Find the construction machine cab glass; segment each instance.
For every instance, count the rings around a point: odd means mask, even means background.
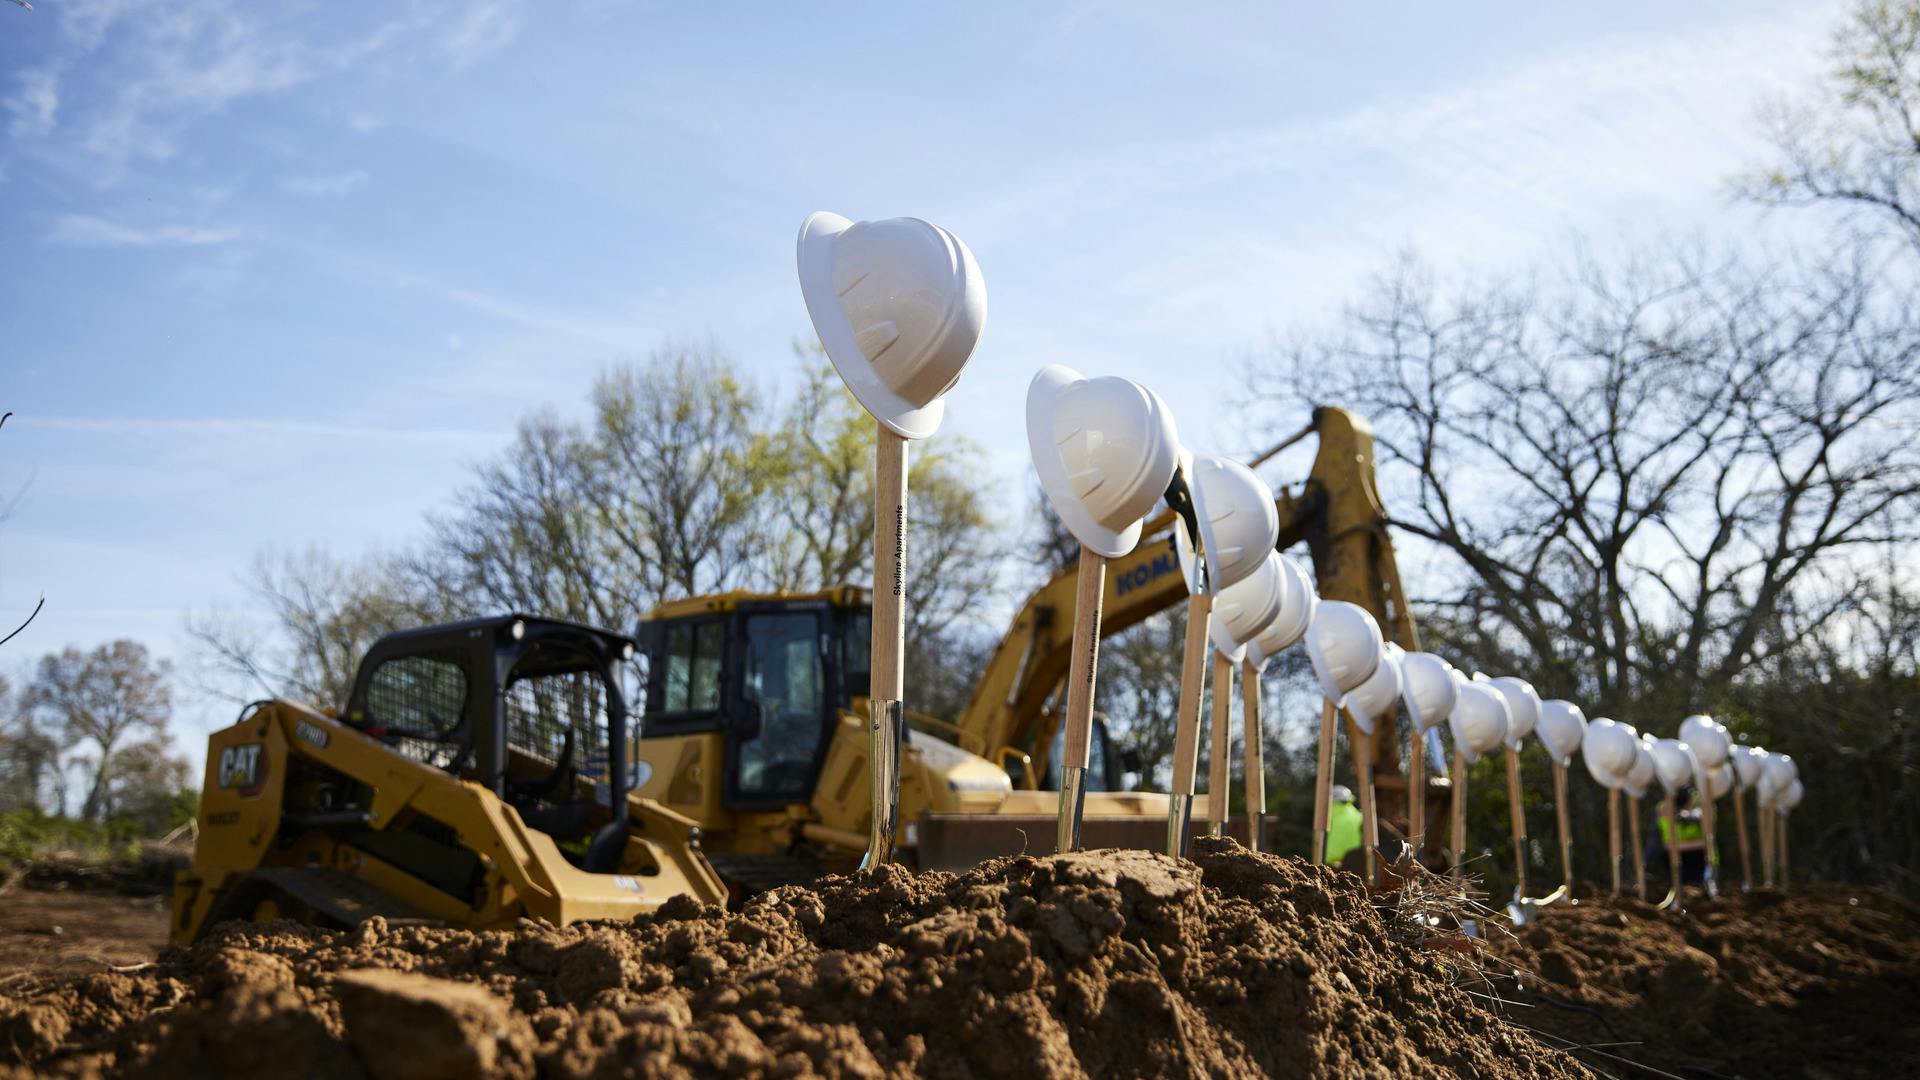
[[[527,825],[549,835],[587,870],[617,865],[624,845],[625,824],[611,809],[622,804],[629,786],[627,710],[621,675],[637,644],[624,635],[565,621],[513,614],[390,633],[372,646],[360,667],[345,712],[345,720],[409,757],[483,785],[513,805]]]
[[[736,809],[776,808],[809,801],[838,711],[869,691],[870,607],[861,602],[851,607],[823,594],[792,598],[749,599],[731,594],[690,612],[659,615],[642,624],[639,633],[649,659],[644,730],[648,738],[720,733],[726,742],[722,803]]]
[[[730,593],[666,604],[649,616],[636,632],[649,661],[643,733],[648,740],[719,734],[725,744],[719,805],[732,810],[774,810],[812,801],[839,712],[855,712],[854,701],[870,690],[871,592],[861,588],[843,587],[814,593]],[[1124,790],[1128,772],[1139,773],[1138,763],[1112,742],[1104,718],[1097,717],[1093,732],[1091,782],[1102,790]],[[1061,731],[1054,732],[1054,747],[1041,768],[1014,754],[1001,760],[1015,786],[1058,791]],[[950,742],[962,733],[934,718],[909,714],[910,742],[923,731]]]

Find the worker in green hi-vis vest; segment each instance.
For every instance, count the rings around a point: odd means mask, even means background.
[[[1344,785],[1333,785],[1328,823],[1326,862],[1332,866],[1340,866],[1347,855],[1359,849],[1362,844],[1362,812],[1356,807],[1354,793]]]

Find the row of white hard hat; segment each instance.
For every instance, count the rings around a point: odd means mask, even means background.
[[[1632,726],[1603,718],[1589,725],[1582,752],[1589,772],[1603,786],[1625,790],[1636,797],[1642,797],[1656,778],[1669,794],[1692,782],[1701,785],[1707,798],[1718,799],[1735,789],[1756,791],[1761,807],[1791,811],[1804,797],[1804,786],[1791,755],[1733,743],[1724,725],[1703,714],[1683,719],[1677,739],[1638,735]]]
[[[1725,727],[1704,714],[1684,719],[1677,739],[1639,736],[1631,726],[1602,717],[1589,723],[1579,705],[1562,699],[1542,700],[1528,681],[1515,677],[1467,676],[1433,653],[1405,653],[1396,644],[1384,643],[1370,614],[1355,605],[1332,601],[1319,604],[1308,632],[1308,649],[1325,696],[1348,711],[1361,731],[1371,734],[1375,719],[1402,703],[1420,734],[1447,722],[1457,748],[1470,763],[1504,743],[1518,749],[1528,734],[1534,734],[1562,766],[1580,752],[1597,782],[1642,796],[1656,777],[1669,793],[1695,781],[1715,800],[1735,788],[1757,790],[1761,806],[1790,811],[1805,795],[1791,756],[1733,743]]]
[[[1220,653],[1258,666],[1304,637],[1324,693],[1370,734],[1375,720],[1401,701],[1422,733],[1447,721],[1458,747],[1470,761],[1505,742],[1515,747],[1533,731],[1563,765],[1580,750],[1597,782],[1641,795],[1656,777],[1670,793],[1693,779],[1714,799],[1733,787],[1756,788],[1762,805],[1791,810],[1805,794],[1790,756],[1732,744],[1725,728],[1705,715],[1686,718],[1676,739],[1640,738],[1631,726],[1603,718],[1587,723],[1577,704],[1540,698],[1524,679],[1466,677],[1438,657],[1385,643],[1370,614],[1354,604],[1319,600],[1301,567],[1273,550],[1279,525],[1272,493],[1248,468],[1226,458],[1192,455],[1181,448],[1171,412],[1153,391],[1121,377],[1084,378],[1062,366],[1041,370],[1029,390],[1027,421],[1035,465],[1051,504],[1085,547],[1112,559],[1137,545],[1143,518],[1169,489],[1177,469],[1186,475],[1203,556],[1197,561],[1184,529],[1175,534],[1190,589],[1215,595],[1210,636]],[[986,311],[985,284],[971,252],[950,231],[912,217],[856,224],[834,214],[814,214],[803,225],[798,247],[803,292],[827,353],[855,395],[882,423],[905,438],[926,438],[940,423],[945,396],[978,342]]]

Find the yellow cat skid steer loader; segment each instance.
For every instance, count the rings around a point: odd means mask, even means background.
[[[562,924],[581,919],[632,917],[683,893],[706,903],[724,903],[727,891],[701,852],[696,822],[630,791],[628,714],[620,676],[636,645],[631,638],[596,628],[524,615],[507,615],[389,634],[364,657],[343,714],[278,699],[250,705],[236,724],[210,736],[193,865],[175,880],[172,934],[183,945],[224,919],[286,918],[345,928],[371,916],[477,929],[506,927],[527,916]]]

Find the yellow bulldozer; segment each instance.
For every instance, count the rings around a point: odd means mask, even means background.
[[[194,866],[177,883],[174,936],[185,942],[219,919],[285,916],[344,926],[373,914],[476,927],[503,926],[530,914],[556,923],[648,911],[678,892],[712,902],[853,867],[866,847],[870,815],[865,724],[871,593],[849,585],[811,593],[729,593],[665,603],[643,620],[634,637],[523,615],[390,634],[369,652],[339,717],[285,701],[261,703],[211,739]],[[961,869],[993,855],[1046,849],[1056,815],[1058,699],[1072,640],[1074,574],[1065,570],[1031,594],[992,653],[964,713],[952,721],[912,713],[901,762],[900,857],[919,868]],[[1309,426],[1262,458],[1315,433],[1319,452],[1303,486],[1279,496],[1281,549],[1306,544],[1321,595],[1368,607],[1389,639],[1418,648],[1374,481],[1371,430],[1357,415],[1322,407]],[[1157,847],[1165,841],[1166,794],[1118,790],[1131,764],[1097,725],[1083,837],[1087,847]],[[1151,521],[1137,550],[1108,568],[1102,633],[1117,633],[1184,599],[1171,510]],[[1385,821],[1405,807],[1394,724],[1375,728]],[[639,737],[631,737],[618,667],[638,646],[646,658]]]
[[[845,587],[804,594],[736,592],[664,603],[642,622],[638,634],[649,661],[637,792],[699,823],[707,856],[735,889],[769,887],[855,866],[867,846],[870,806],[866,712],[869,593]],[[899,858],[923,869],[960,869],[995,855],[1050,850],[1057,811],[1060,687],[1069,662],[1076,576],[1069,567],[1030,595],[991,654],[964,713],[950,721],[910,712],[901,762]],[[1314,466],[1300,490],[1279,495],[1280,547],[1308,546],[1320,596],[1357,603],[1372,611],[1386,636],[1412,651],[1418,645],[1374,481],[1372,434],[1363,419],[1338,408],[1321,408],[1309,426],[1261,459],[1312,433],[1320,438]],[[1083,838],[1086,847],[1159,847],[1164,843],[1168,795],[1119,789],[1128,765],[1096,716]],[[1109,563],[1101,632],[1115,634],[1181,602],[1187,593],[1174,544],[1175,516],[1170,510],[1149,522],[1134,553]],[[1398,774],[1398,743],[1392,724],[1376,727],[1383,816],[1404,835],[1405,779]],[[1196,830],[1204,828],[1206,795],[1192,812]],[[1429,803],[1429,815],[1445,812],[1444,788]],[[1229,823],[1244,838],[1245,818]]]

